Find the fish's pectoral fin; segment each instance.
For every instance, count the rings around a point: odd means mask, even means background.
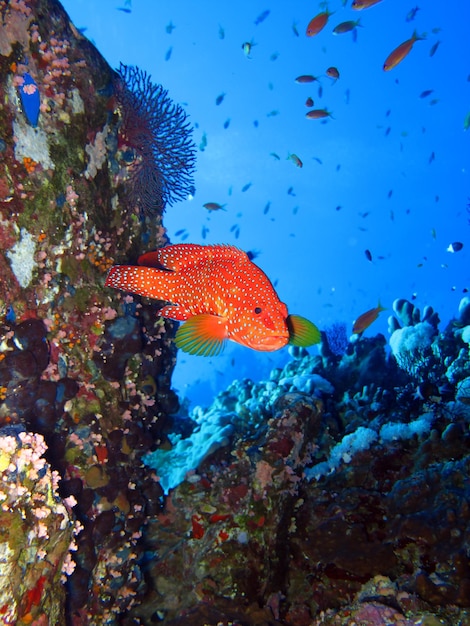
[[[320,342],[321,338],[321,334],[318,328],[314,324],[304,317],[296,315],[288,315],[286,322],[289,332],[289,344],[301,347],[307,347]]]
[[[186,321],[191,317],[191,313],[183,307],[179,305],[164,305],[158,312],[159,316],[179,321]]]
[[[200,314],[192,317],[178,329],[175,339],[176,346],[185,352],[196,355],[205,356],[214,356],[220,353],[224,345],[224,341],[227,337],[226,320],[224,317],[208,314]]]

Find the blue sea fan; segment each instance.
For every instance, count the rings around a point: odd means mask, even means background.
[[[121,64],[115,86],[116,97],[121,110],[122,122],[120,132],[126,142],[135,152],[136,158],[129,183],[129,198],[145,215],[154,215],[162,212],[167,205],[171,206],[176,201],[185,199],[190,193],[194,193],[193,175],[195,164],[196,147],[192,138],[192,129],[182,108],[171,101],[166,90],[160,85],[153,84],[147,73],[136,67]]]

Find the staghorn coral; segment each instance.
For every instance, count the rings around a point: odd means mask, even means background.
[[[166,90],[159,85],[153,84],[146,72],[134,67],[121,64],[118,73],[119,77],[115,84],[115,93],[122,114],[121,136],[131,154],[131,171],[128,196],[131,203],[137,206],[143,215],[154,215],[160,213],[167,205],[171,206],[175,201],[184,199],[193,189],[193,174],[195,159],[195,145],[191,137],[191,128],[182,108],[171,101]]]

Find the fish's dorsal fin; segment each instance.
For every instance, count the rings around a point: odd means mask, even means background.
[[[185,352],[195,355],[204,356],[214,356],[220,353],[224,345],[224,341],[227,337],[226,318],[209,314],[201,314],[192,317],[178,329],[175,338],[176,346]]]
[[[202,261],[209,260],[230,260],[242,262],[249,260],[246,253],[234,246],[221,244],[217,245],[181,244],[174,244],[159,249],[155,251],[146,253],[140,256],[138,260],[139,265],[144,265],[150,267],[158,267],[170,270],[177,271],[190,266],[195,265]]]

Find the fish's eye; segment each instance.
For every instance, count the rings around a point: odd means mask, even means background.
[[[254,309],[254,313],[257,315],[261,314],[262,310],[262,308],[261,307],[257,307]]]

